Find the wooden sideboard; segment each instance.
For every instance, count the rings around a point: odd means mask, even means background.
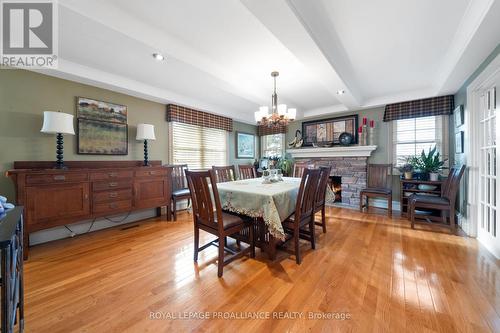
[[[166,166],[161,166],[161,161],[151,161],[151,166],[145,167],[141,165],[143,161],[99,161],[93,162],[74,161],[65,163],[68,169],[51,169],[55,164],[51,162],[14,162],[14,169],[8,171],[7,175],[13,180],[16,186],[16,203],[25,207],[24,250],[24,257],[28,257],[29,233],[37,231],[80,221],[115,215],[141,209],[157,208],[157,216],[161,215],[161,207],[167,206],[167,220],[170,220],[171,175],[172,169]]]

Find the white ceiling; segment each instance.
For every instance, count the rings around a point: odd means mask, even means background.
[[[244,122],[253,123],[253,113],[260,105],[269,104],[272,91],[271,71],[279,70],[278,93],[280,101],[298,108],[299,117],[308,117],[378,106],[383,104],[456,92],[470,74],[500,42],[500,0],[317,0],[313,1],[295,0],[147,0],[59,0],[59,69],[41,71],[52,75],[95,85],[163,103],[171,102],[225,115]],[[152,58],[152,52],[161,52],[168,61],[158,62]],[[340,96],[335,93],[343,88],[347,93]]]

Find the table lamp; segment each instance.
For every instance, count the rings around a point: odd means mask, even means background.
[[[156,140],[155,134],[154,131],[154,125],[148,124],[138,124],[137,129],[136,141],[137,140],[144,140],[144,166],[149,166],[148,157],[148,140]]]
[[[41,131],[42,133],[57,134],[57,140],[56,151],[57,155],[56,168],[59,169],[65,169],[63,158],[63,134],[75,135],[73,123],[73,115],[65,113],[60,112],[48,111],[44,111],[44,115],[43,124]]]

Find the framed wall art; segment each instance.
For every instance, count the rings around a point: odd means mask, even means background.
[[[456,107],[454,111],[454,117],[455,127],[459,127],[463,125],[464,123],[464,109],[463,105],[460,105]]]
[[[78,154],[101,155],[128,155],[128,128],[127,124],[123,124],[111,122],[107,122],[84,119],[78,119],[78,139],[77,137]]]
[[[77,117],[80,119],[86,119],[90,120],[111,122],[116,123],[123,124],[127,124],[127,106],[92,99],[83,97],[77,97]]]
[[[249,133],[239,132],[238,131],[235,133],[236,143],[236,159],[255,159],[255,135]]]
[[[326,143],[332,143],[336,145],[340,144],[339,139],[340,133],[347,132],[353,135],[354,139],[353,145],[354,144],[358,143],[358,135],[357,131],[358,123],[358,115],[347,116],[304,122],[302,124],[302,133],[304,140],[303,146],[312,146],[313,143],[325,144]]]

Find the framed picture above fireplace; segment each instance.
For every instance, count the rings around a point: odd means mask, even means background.
[[[328,144],[332,143],[335,145],[340,145],[339,137],[343,132],[347,132],[353,135],[354,139],[353,145],[358,143],[358,135],[357,131],[358,125],[358,115],[351,115],[349,116],[345,116],[305,122],[302,123],[302,134],[304,138],[304,142],[303,146],[312,146],[313,143],[322,144]]]

